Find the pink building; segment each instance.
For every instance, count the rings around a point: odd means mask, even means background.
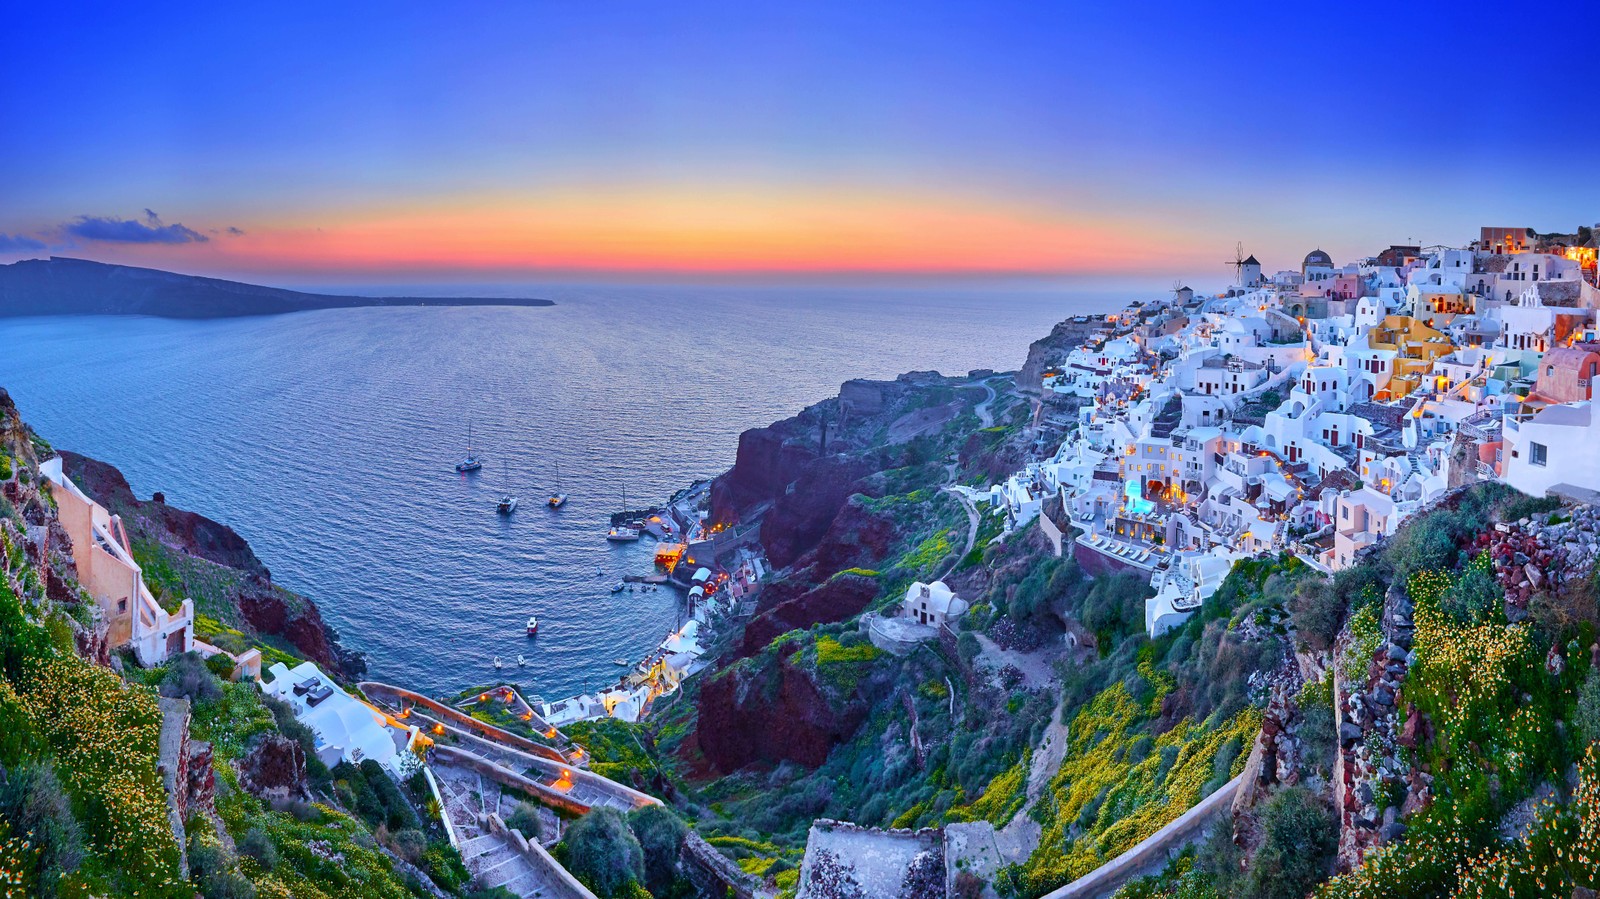
[[[1600,374],[1600,354],[1585,346],[1558,347],[1547,352],[1539,364],[1535,392],[1541,398],[1552,403],[1564,403],[1591,400],[1593,379]]]

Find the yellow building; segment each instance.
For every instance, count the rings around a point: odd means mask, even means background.
[[[1395,352],[1393,375],[1384,389],[1379,391],[1374,399],[1379,401],[1399,399],[1409,395],[1427,380],[1432,370],[1435,360],[1451,352],[1454,346],[1445,334],[1410,316],[1389,315],[1367,333],[1368,344],[1371,349]]]

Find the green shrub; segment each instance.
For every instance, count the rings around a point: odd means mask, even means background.
[[[192,703],[214,701],[221,698],[222,690],[217,678],[208,667],[205,661],[196,653],[192,651],[171,657],[166,664],[166,671],[161,681],[160,690],[162,695],[171,698],[186,698]]]
[[[252,828],[236,843],[241,854],[254,859],[265,870],[270,871],[277,866],[279,858],[277,848],[264,828],[257,826]]]
[[[420,829],[409,828],[398,831],[392,835],[393,847],[397,854],[409,862],[416,864],[422,859],[428,848],[428,840],[426,836]]]
[[[1244,895],[1258,899],[1301,899],[1332,872],[1332,863],[1338,840],[1338,827],[1331,810],[1311,792],[1302,787],[1291,787],[1274,794],[1261,811],[1262,843],[1252,860],[1244,884]]]
[[[1574,723],[1584,744],[1589,745],[1600,743],[1600,665],[1590,669],[1580,690],[1574,719]]]
[[[651,805],[631,812],[628,817],[628,823],[642,850],[646,887],[655,895],[665,895],[677,877],[678,864],[681,848],[688,831],[686,824],[674,813],[663,805]]]
[[[538,840],[542,835],[542,826],[536,810],[532,804],[524,802],[518,804],[515,811],[504,821],[508,827],[519,831],[530,840]]]
[[[217,653],[206,659],[206,667],[218,678],[224,680],[230,679],[236,666],[234,659],[229,655],[222,653]]]
[[[201,894],[207,899],[256,899],[257,893],[252,882],[237,872],[225,871],[208,875],[201,879]]]
[[[17,833],[25,835],[35,852],[31,872],[42,897],[56,897],[62,876],[76,871],[85,858],[81,831],[72,810],[70,798],[50,766],[44,762],[12,768],[0,784],[0,816],[11,822]]]
[[[631,895],[644,878],[644,852],[622,814],[612,807],[598,807],[578,819],[568,830],[565,840],[567,866],[573,874],[601,899],[615,899]]]

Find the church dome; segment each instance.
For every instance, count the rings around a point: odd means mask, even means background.
[[[1314,266],[1321,266],[1332,267],[1333,263],[1331,257],[1325,252],[1319,249],[1316,249],[1307,254],[1304,260],[1303,267],[1308,268]]]

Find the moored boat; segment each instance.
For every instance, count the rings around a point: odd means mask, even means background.
[[[637,529],[624,525],[620,525],[611,527],[606,536],[607,540],[613,542],[634,542],[640,539],[640,533]]]
[[[561,489],[561,481],[560,476],[559,463],[555,463],[556,477],[556,489],[550,496],[547,501],[549,506],[553,509],[559,508],[565,504],[568,498],[568,494]]]
[[[482,460],[475,455],[472,446],[472,426],[469,420],[469,426],[467,439],[466,456],[454,466],[457,472],[465,473],[479,470],[482,466]]]
[[[526,627],[526,635],[530,637],[536,636],[538,632],[539,624],[536,616],[530,615],[527,620]]]

